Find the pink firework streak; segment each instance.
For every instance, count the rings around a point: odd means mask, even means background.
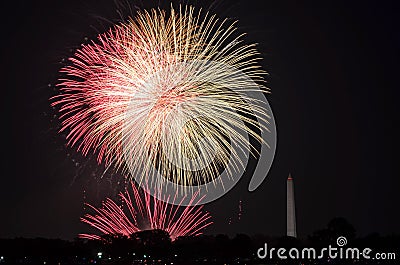
[[[129,238],[133,234],[140,231],[152,229],[160,229],[168,232],[173,241],[178,237],[183,236],[196,236],[202,234],[203,229],[212,224],[210,213],[202,211],[203,206],[195,206],[200,202],[202,198],[198,198],[197,194],[193,195],[188,206],[175,205],[169,204],[152,196],[146,191],[138,189],[132,181],[131,186],[132,194],[128,189],[118,194],[123,204],[128,209],[124,211],[124,207],[119,205],[109,198],[102,202],[102,208],[97,208],[89,204],[86,204],[95,211],[95,215],[87,214],[80,220],[99,230],[102,234],[107,235],[124,236]],[[89,239],[98,240],[102,240],[101,236],[93,234],[80,234],[79,237]]]

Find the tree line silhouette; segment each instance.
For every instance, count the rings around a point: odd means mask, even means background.
[[[365,237],[357,237],[355,228],[343,218],[333,218],[325,228],[316,231],[306,238],[278,237],[273,237],[262,235],[256,235],[252,236],[241,234],[231,237],[222,234],[216,235],[202,235],[195,237],[181,237],[172,242],[168,233],[161,230],[147,230],[132,234],[129,238],[121,236],[104,236],[102,241],[76,239],[72,241],[57,239],[36,238],[32,239],[26,238],[0,239],[0,264],[7,264],[138,264],[183,264],[187,265],[196,264],[398,264],[400,256],[395,260],[379,261],[351,260],[337,262],[325,260],[280,260],[276,258],[266,261],[260,260],[255,253],[267,242],[270,248],[312,247],[319,249],[330,244],[336,246],[336,239],[340,236],[344,236],[348,241],[348,246],[355,247],[367,247],[377,251],[391,252],[399,254],[400,244],[400,235],[379,236],[376,232]]]

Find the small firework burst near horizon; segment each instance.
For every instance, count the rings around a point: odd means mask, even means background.
[[[212,224],[210,213],[203,211],[203,206],[196,206],[203,199],[196,194],[192,195],[190,205],[182,206],[178,203],[176,204],[169,204],[164,201],[151,196],[146,190],[137,188],[132,180],[130,186],[123,192],[118,193],[121,200],[121,204],[117,204],[114,200],[107,198],[102,202],[102,206],[98,208],[86,203],[87,206],[94,211],[94,214],[85,214],[80,220],[97,229],[102,234],[80,234],[78,237],[95,240],[103,240],[103,235],[120,236],[130,238],[134,233],[146,230],[159,229],[168,232],[172,241],[181,236],[196,236],[202,234],[203,229]]]

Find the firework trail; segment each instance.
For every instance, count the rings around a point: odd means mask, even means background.
[[[97,208],[89,204],[85,204],[95,211],[95,215],[90,214],[86,214],[80,220],[97,229],[104,235],[121,236],[129,237],[134,233],[145,230],[154,229],[160,229],[168,232],[173,241],[180,236],[196,236],[202,233],[202,230],[211,224],[210,219],[211,217],[208,212],[202,212],[203,206],[195,206],[202,200],[196,194],[192,196],[190,205],[184,206],[169,204],[162,200],[157,199],[144,190],[139,190],[132,181],[130,184],[131,190],[126,189],[125,192],[120,192],[119,195],[123,205],[119,205],[108,197],[103,203],[101,208]],[[102,240],[101,235],[91,234],[80,234],[79,237],[89,239]]]
[[[243,34],[237,34],[235,24],[187,6],[176,10],[171,6],[170,12],[155,10],[140,12],[134,17],[123,23],[116,25],[106,33],[99,35],[97,40],[80,48],[61,71],[65,76],[59,84],[60,94],[52,98],[52,105],[59,107],[62,131],[66,131],[68,144],[84,154],[95,153],[99,164],[104,163],[132,176],[149,176],[152,167],[174,183],[187,186],[210,182],[218,178],[221,168],[226,167],[230,157],[235,158],[235,166],[231,170],[244,166],[238,155],[244,149],[254,154],[258,152],[240,132],[244,132],[260,142],[264,141],[256,130],[269,131],[266,127],[255,120],[267,121],[269,117],[263,108],[257,108],[256,99],[239,95],[238,91],[261,90],[266,92],[263,79],[265,73],[259,65],[259,55],[254,44],[243,44]],[[223,66],[237,69],[250,78],[250,82],[228,71]],[[232,138],[236,140],[237,148],[231,148]],[[113,206],[111,202],[104,206]],[[255,88],[254,81],[258,84]]]

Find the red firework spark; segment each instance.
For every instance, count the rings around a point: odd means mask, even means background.
[[[85,214],[81,221],[88,224],[97,229],[104,235],[121,235],[129,238],[134,233],[145,230],[152,229],[160,229],[168,232],[173,241],[178,237],[183,236],[196,236],[202,234],[202,230],[206,227],[213,223],[210,220],[210,213],[202,211],[203,206],[195,206],[200,202],[202,198],[198,198],[198,194],[193,195],[188,206],[185,206],[169,204],[152,196],[144,190],[139,190],[132,181],[131,183],[131,192],[127,189],[123,192],[118,193],[122,202],[122,206],[118,204],[109,198],[102,202],[102,208],[97,208],[89,204],[85,204],[95,211],[95,215],[89,214]],[[89,239],[102,240],[101,236],[94,234],[80,234],[79,237]]]

